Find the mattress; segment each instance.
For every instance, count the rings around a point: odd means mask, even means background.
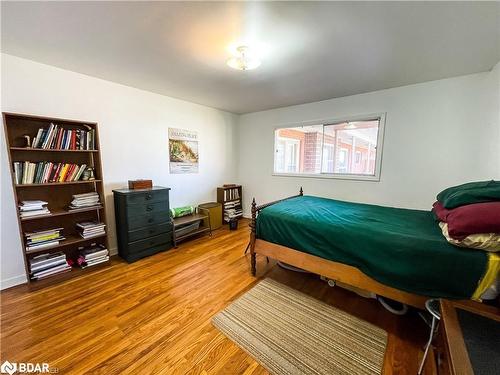
[[[256,222],[256,234],[257,238],[327,259],[356,267],[367,275],[384,284],[408,292],[426,296],[456,299],[471,299],[477,292],[477,288],[493,263],[486,252],[453,246],[445,240],[438,225],[430,211],[404,209],[348,202],[310,196],[302,196],[279,202],[260,211]]]

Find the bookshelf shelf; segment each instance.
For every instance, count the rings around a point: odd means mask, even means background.
[[[87,242],[91,242],[97,239],[104,237],[108,234],[102,234],[104,235],[97,236],[90,238],[85,239],[78,235],[70,235],[66,236],[65,240],[62,240],[59,244],[49,248],[42,249],[29,251],[25,249],[25,253],[28,254],[37,254],[55,250],[55,249],[59,249],[63,247],[82,244],[82,243]]]
[[[81,276],[94,273],[105,270],[105,268],[111,265],[111,261],[107,261],[91,267],[85,268],[84,269],[75,267],[68,272],[57,274],[48,278],[35,281],[31,280],[31,290],[37,290],[50,285],[61,282]]]
[[[72,153],[70,152],[79,153],[97,153],[100,151],[96,150],[80,150],[60,149],[41,149],[37,148],[19,147],[10,147],[10,150],[13,151],[34,152],[59,152]]]
[[[70,215],[74,215],[85,212],[90,212],[103,209],[103,205],[99,207],[86,208],[71,210],[52,210],[50,214],[44,215],[35,216],[22,218],[20,219],[22,222],[27,221],[31,221],[39,219],[45,219],[53,217]]]
[[[82,184],[99,183],[103,180],[99,180],[95,179],[97,180],[78,181],[64,182],[44,183],[23,184],[15,184],[15,187],[18,188],[35,187],[52,186],[67,185]]]
[[[84,269],[74,267],[68,272],[54,274],[44,279],[32,280],[30,276],[30,259],[38,255],[60,252],[64,253],[67,259],[75,261],[81,251],[81,246],[95,244],[109,248],[107,233],[86,239],[78,233],[76,224],[85,221],[98,221],[106,224],[106,213],[98,129],[98,123],[3,112],[5,134],[16,207],[22,201],[46,201],[50,214],[22,218],[18,215],[19,232],[22,244],[26,275],[30,289],[37,289],[72,278],[99,269],[103,269],[111,263],[109,261]],[[16,169],[21,162],[39,163],[43,162],[92,167],[94,171],[95,180],[23,184],[17,184],[14,162]],[[26,140],[38,138],[42,128],[50,141],[50,134],[60,134],[50,132],[51,124],[57,125],[57,129],[64,129],[62,133],[71,135],[72,148],[77,148],[81,139],[86,139],[89,150],[63,149],[53,143],[57,149],[47,149],[26,147]],[[25,233],[48,230],[62,227],[61,234],[66,238],[58,244],[49,248],[26,251]],[[94,192],[98,193],[101,206],[67,210],[73,196]],[[65,140],[64,134],[59,139]],[[44,169],[42,173],[48,173]]]

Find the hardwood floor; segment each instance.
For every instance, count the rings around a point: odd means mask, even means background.
[[[45,362],[58,369],[60,374],[216,374],[267,374],[264,369],[210,324],[211,317],[257,282],[249,273],[249,256],[242,255],[249,239],[247,222],[242,221],[237,232],[225,229],[214,231],[212,238],[204,237],[181,244],[178,248],[129,264],[117,259],[110,268],[97,271],[91,277],[83,276],[36,292],[28,292],[24,285],[1,292],[1,361],[22,362]],[[382,308],[375,300],[365,299],[340,288],[331,288],[316,276],[286,271],[258,256],[258,277],[271,277],[385,329],[389,334],[384,373],[391,374],[416,374],[428,329],[416,314],[400,317],[391,314]],[[430,365],[426,367],[427,373],[434,372]]]

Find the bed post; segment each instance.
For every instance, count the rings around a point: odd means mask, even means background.
[[[250,226],[251,228],[250,244],[251,266],[251,272],[252,276],[256,276],[256,254],[254,250],[255,246],[256,232],[256,218],[257,210],[256,205],[255,198],[253,198],[251,206],[251,213],[252,217]]]
[[[299,195],[302,196],[303,196],[303,189],[301,185],[299,192]]]

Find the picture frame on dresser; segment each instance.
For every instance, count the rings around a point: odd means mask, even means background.
[[[14,198],[16,207],[22,207],[22,202],[45,201],[47,210],[41,215],[21,217],[21,208],[17,212],[18,225],[26,276],[29,289],[37,289],[79,276],[110,265],[109,252],[106,260],[92,266],[77,263],[81,250],[96,245],[101,249],[109,249],[106,220],[106,210],[102,172],[98,126],[97,122],[65,119],[17,113],[3,112],[4,131]],[[44,254],[63,253],[69,266],[62,272],[39,276],[29,266]],[[55,229],[60,233],[60,240],[47,244],[49,246],[33,246],[32,239],[33,234]],[[95,222],[100,224],[100,231],[93,236],[82,235],[77,224],[84,222]],[[72,206],[74,195],[91,194],[97,201],[92,204],[79,207]],[[82,179],[86,169],[93,170],[93,179]],[[30,176],[28,168],[33,164],[33,171]],[[38,145],[33,142],[38,139]],[[29,178],[24,178],[25,173]]]

